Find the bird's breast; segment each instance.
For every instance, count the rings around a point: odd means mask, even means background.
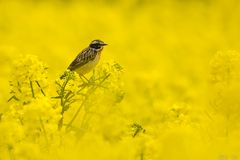
[[[95,58],[91,61],[90,61],[84,65],[80,67],[75,70],[78,74],[83,75],[91,71],[98,63],[100,59],[100,53],[98,53]]]

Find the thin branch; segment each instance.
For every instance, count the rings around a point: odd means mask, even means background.
[[[9,99],[7,102],[9,102],[13,99],[17,101],[19,101],[19,99],[14,95],[10,98]]]
[[[59,97],[60,95],[62,109],[61,114],[62,116],[60,120],[59,119],[58,127],[59,131],[62,127],[63,121],[63,117],[65,110],[65,103],[64,98],[65,96],[64,95],[66,86],[70,79],[69,74],[67,78],[65,82],[64,80],[63,86],[61,86],[60,94]]]
[[[47,147],[48,145],[48,140],[46,131],[42,120],[40,116],[39,120],[40,118],[40,123],[42,130],[43,128],[43,133],[46,141]]]
[[[17,85],[18,83],[18,90],[21,94],[22,93],[21,88],[20,82],[18,81]]]
[[[35,81],[40,89],[43,95],[46,96],[45,92],[43,90],[40,85],[38,81]]]
[[[35,98],[34,89],[33,90],[33,85],[31,80],[29,80],[30,82],[30,86],[32,94],[32,97]]]
[[[72,125],[74,121],[77,117],[79,113],[83,107],[87,100],[89,96],[90,95],[99,87],[97,86],[92,86],[94,87],[90,90],[89,91],[88,93],[85,97],[85,98],[81,104],[71,120],[67,125],[66,130],[66,132],[68,128]],[[98,84],[100,85],[111,75],[109,74]]]
[[[10,160],[15,160],[15,158],[13,154],[13,150],[12,152],[13,148],[11,145],[7,145],[9,146],[6,148],[8,148],[8,152],[9,154]]]
[[[79,107],[78,109],[71,120],[67,125],[66,127],[66,131],[67,131],[77,117],[79,113],[83,107],[87,99],[87,97],[86,97]]]

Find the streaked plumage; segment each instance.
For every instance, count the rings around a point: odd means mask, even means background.
[[[93,69],[97,64],[98,63],[100,58],[101,52],[103,50],[103,46],[108,45],[103,42],[104,41],[99,40],[95,40],[91,42],[89,46],[79,53],[78,55],[73,62],[69,65],[68,69],[72,71],[76,71],[78,74],[83,75],[87,73]]]

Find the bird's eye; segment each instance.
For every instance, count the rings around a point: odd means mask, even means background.
[[[95,44],[91,44],[90,47],[96,49],[100,49],[101,47],[101,45],[97,43],[93,43]]]

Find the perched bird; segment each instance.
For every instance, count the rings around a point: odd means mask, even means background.
[[[72,63],[69,65],[68,69],[72,71],[76,71],[80,76],[83,76],[87,73],[91,71],[98,63],[100,59],[101,54],[101,50],[102,52],[104,46],[107,45],[103,41],[99,40],[93,40],[90,44],[89,46],[79,53]]]

